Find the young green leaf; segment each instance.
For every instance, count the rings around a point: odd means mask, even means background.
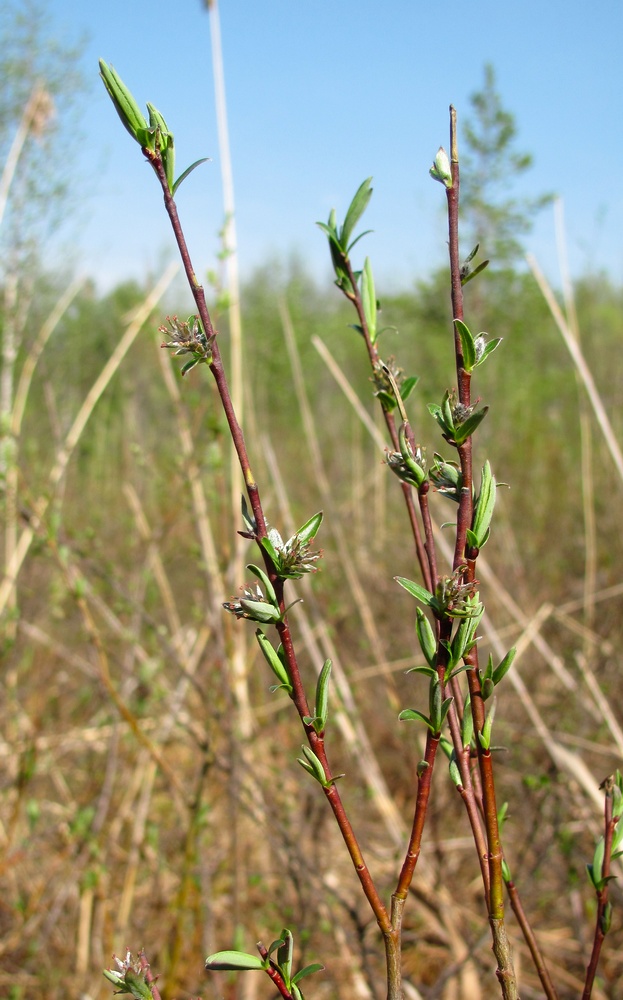
[[[489,712],[486,716],[482,731],[478,735],[480,744],[485,751],[489,751],[491,746],[491,734],[496,708],[496,702],[494,698]]]
[[[272,583],[263,569],[253,564],[247,564],[246,569],[255,575],[262,583],[266,592],[267,598],[277,607],[277,597]],[[268,539],[263,538],[261,543],[268,542]]]
[[[434,728],[430,719],[425,715],[417,710],[411,709],[406,709],[401,711],[398,717],[399,721],[421,721],[434,733]]]
[[[178,189],[185,179],[199,166],[206,162],[210,161],[211,157],[204,157],[195,161],[187,168],[183,172],[174,183],[171,190],[172,195],[175,196]]]
[[[280,969],[288,986],[290,986],[292,970],[293,942],[293,934],[285,927],[282,931],[282,936],[283,940],[278,949],[277,956],[277,961]]]
[[[132,94],[125,85],[112,66],[108,65],[103,59],[99,59],[100,75],[107,91],[124,126],[131,136],[143,147],[154,148],[155,139],[150,138],[148,124]]]
[[[513,662],[517,652],[516,647],[512,647],[504,657],[498,666],[493,672],[492,677],[493,683],[497,686],[509,670]]]
[[[292,687],[286,666],[268,638],[261,629],[257,629],[255,634],[259,645],[266,661],[279,681],[279,685],[270,690],[285,689],[290,695],[292,692]]]
[[[475,343],[477,354],[477,360],[474,367],[481,365],[491,353],[496,350],[499,345],[502,341],[502,338],[496,338],[491,341],[486,343],[484,334],[480,334]]]
[[[419,381],[419,376],[412,376],[405,378],[399,390],[401,398],[405,403],[409,397]]]
[[[239,951],[231,950],[218,952],[208,956],[205,963],[205,968],[210,971],[241,971],[262,970],[267,968],[267,963],[258,956]]]
[[[297,972],[291,981],[293,985],[297,983],[302,979],[312,974],[320,971],[324,971],[325,966],[319,963],[312,963]]]
[[[372,195],[373,190],[371,186],[372,181],[372,177],[369,177],[361,184],[352,200],[347,212],[340,234],[340,244],[346,255],[353,246],[350,242],[353,231],[359,220],[365,211]]]
[[[436,664],[437,646],[434,632],[427,617],[421,609],[417,607],[416,612],[416,632],[421,649],[430,668],[435,668]]]
[[[405,578],[398,577],[393,578],[409,593],[422,603],[429,607],[434,607],[437,603],[434,595],[418,584]]]
[[[461,724],[461,737],[463,749],[469,747],[471,743],[473,735],[473,718],[471,710],[471,698],[469,693],[465,697],[463,716]]]
[[[306,770],[324,787],[328,787],[332,783],[326,778],[322,764],[316,754],[309,747],[303,744],[302,749],[305,759],[297,758],[299,764]]]
[[[307,543],[314,539],[319,529],[323,519],[323,512],[320,511],[308,520],[295,534],[302,543]]]
[[[266,624],[274,624],[281,620],[281,614],[278,608],[266,603],[245,598],[241,598],[239,602],[242,609],[247,612],[247,617],[256,622]]]
[[[453,439],[457,445],[464,443],[474,432],[487,414],[489,407],[485,406],[481,410],[473,412],[466,420],[457,427],[454,428]]]
[[[317,681],[316,696],[315,713],[320,725],[320,732],[325,731],[328,712],[328,705],[329,685],[332,666],[332,659],[326,659]]]
[[[472,270],[468,269],[465,273],[461,275],[461,285],[464,286],[465,285],[474,278],[480,273],[489,265],[490,261],[487,259],[479,264]]]
[[[459,319],[455,319],[454,323],[458,331],[461,343],[463,358],[463,367],[466,372],[470,373],[474,368],[477,358],[476,349],[473,335],[465,323]]]
[[[473,535],[476,541],[475,548],[481,549],[488,537],[490,525],[496,500],[496,481],[491,471],[490,462],[486,461],[482,471],[480,492],[475,502],[472,529]]]
[[[372,269],[369,257],[366,256],[362,273],[362,303],[370,340],[373,345],[376,341],[377,335],[377,304],[374,280]]]

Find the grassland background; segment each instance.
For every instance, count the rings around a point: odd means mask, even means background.
[[[76,294],[37,361],[17,442],[4,467],[17,469],[16,533],[33,533],[3,620],[0,762],[0,994],[12,998],[102,998],[111,994],[100,974],[113,953],[145,946],[167,997],[270,997],[270,985],[256,975],[204,977],[204,955],[217,949],[271,941],[285,925],[294,930],[301,962],[323,960],[328,970],[309,984],[309,997],[380,997],[382,978],[377,935],[320,792],[295,763],[302,737],[286,697],[268,692],[271,681],[247,623],[225,621],[220,605],[244,580],[232,578],[235,531],[242,526],[231,501],[229,445],[209,376],[201,367],[181,381],[178,362],[158,347],[164,311],[185,313],[184,297],[154,309],[104,391],[55,486],[49,479],[75,417],[147,291],[131,283],[102,296],[88,283]],[[589,447],[579,428],[585,400],[566,349],[530,274],[499,271],[466,288],[469,325],[505,339],[499,351],[478,374],[474,391],[492,408],[476,439],[476,466],[488,458],[502,487],[492,537],[483,554],[497,579],[482,579],[489,622],[506,648],[519,641],[522,651],[516,666],[545,732],[521,694],[508,682],[500,693],[497,721],[499,799],[510,803],[504,841],[509,863],[564,997],[577,996],[590,945],[593,902],[584,870],[600,828],[597,787],[621,762],[621,493],[621,482],[592,417]],[[371,415],[375,407],[362,349],[336,289],[311,282],[300,263],[272,262],[246,283],[241,297],[245,340],[246,436],[271,523],[287,532],[324,507],[322,568],[292,613],[310,686],[328,648],[340,663],[348,696],[330,710],[348,720],[330,734],[346,800],[374,874],[389,893],[409,820],[422,732],[397,720],[398,710],[424,702],[425,684],[404,670],[417,663],[413,603],[392,580],[395,575],[417,578],[397,483],[313,344],[322,339]],[[459,800],[440,762],[421,866],[407,910],[404,971],[425,997],[489,997],[495,987],[477,865]],[[382,299],[386,354],[394,354],[406,373],[421,376],[409,412],[421,444],[445,454],[425,407],[454,382],[447,278],[441,274]],[[600,275],[587,275],[574,287],[583,348],[618,440],[622,438],[621,289]],[[43,276],[21,317],[22,340],[15,367],[18,379],[63,286]],[[283,329],[284,304],[291,319],[331,495],[328,508],[319,466],[303,424]],[[598,998],[622,995],[623,901],[615,881],[613,931],[607,942]],[[524,999],[542,995],[511,918]],[[365,784],[365,775],[378,766],[388,795],[384,806]],[[354,596],[335,531],[342,533],[361,592]],[[454,517],[453,505],[436,496],[433,515],[439,524]],[[243,632],[245,677],[237,676],[231,662]],[[611,725],[589,685],[597,685],[615,716]],[[227,355],[227,317],[216,319]],[[553,745],[573,755],[564,767]],[[595,520],[594,538],[586,529],[587,509]],[[4,503],[5,529],[13,515]]]

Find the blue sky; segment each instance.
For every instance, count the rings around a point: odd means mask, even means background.
[[[448,143],[448,104],[454,103],[460,116],[468,113],[468,96],[482,84],[484,62],[493,62],[504,105],[515,114],[519,128],[518,148],[534,154],[535,165],[521,185],[527,195],[553,190],[563,198],[572,271],[607,269],[616,282],[623,278],[623,188],[617,179],[623,154],[621,122],[623,4],[618,0],[590,4],[576,0],[503,0],[387,1],[219,0],[241,269],[244,276],[269,257],[286,259],[293,251],[307,258],[315,276],[329,275],[326,247],[314,222],[327,216],[332,205],[343,211],[361,180],[373,174],[375,192],[365,223],[375,231],[365,242],[379,283],[407,286],[445,258],[444,190],[427,176],[437,146]],[[199,0],[179,0],[167,5],[138,0],[86,4],[79,0],[47,0],[52,31],[70,42],[84,34],[83,70],[94,82],[88,101],[81,167],[92,188],[75,244],[80,266],[106,286],[126,276],[156,272],[173,250],[158,188],[135,145],[121,126],[96,75],[99,56],[113,64],[142,106],[148,99],[161,110],[175,135],[179,171],[199,156],[213,157],[180,187],[178,205],[198,271],[214,266],[223,218],[210,51],[209,18]],[[545,211],[527,244],[554,280],[557,276],[553,212]]]

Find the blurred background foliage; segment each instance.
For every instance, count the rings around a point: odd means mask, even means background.
[[[377,936],[321,797],[295,763],[301,738],[285,697],[269,694],[270,679],[249,633],[244,678],[231,679],[232,631],[246,624],[224,622],[220,604],[244,583],[230,574],[240,511],[232,510],[228,439],[208,374],[201,366],[180,381],[178,361],[158,348],[164,312],[185,314],[184,297],[176,292],[152,310],[104,389],[57,477],[51,477],[77,414],[153,284],[126,283],[102,294],[93,279],[80,284],[39,352],[40,331],[68,286],[68,276],[45,263],[45,232],[27,221],[42,203],[59,206],[64,180],[47,158],[44,188],[37,135],[30,134],[20,164],[4,234],[7,250],[0,276],[2,367],[2,556],[6,588],[3,612],[0,765],[0,992],[11,999],[110,996],[101,972],[113,952],[145,945],[166,996],[271,996],[269,986],[251,977],[201,976],[206,953],[274,938],[284,924],[294,929],[301,962],[322,960],[328,969],[308,990],[315,997],[380,997]],[[599,829],[599,812],[581,776],[588,767],[597,786],[621,761],[621,482],[595,426],[589,448],[581,435],[582,390],[545,301],[518,254],[535,205],[507,204],[483,184],[482,171],[465,175],[466,231],[497,264],[465,287],[469,327],[504,339],[499,352],[475,377],[476,392],[491,409],[475,440],[477,468],[488,457],[502,489],[486,560],[504,586],[483,581],[482,594],[491,622],[507,648],[529,632],[547,645],[528,644],[517,667],[546,726],[546,738],[513,687],[505,687],[498,713],[500,803],[508,798],[510,815],[505,831],[509,862],[565,997],[576,996],[586,962],[592,901],[584,870]],[[320,645],[341,661],[348,690],[331,708],[369,736],[366,750],[342,729],[331,736],[346,777],[342,787],[375,875],[389,889],[410,815],[422,733],[396,722],[398,711],[424,697],[424,685],[404,670],[416,663],[413,605],[392,579],[417,576],[397,483],[315,346],[320,338],[379,428],[380,422],[354,319],[335,287],[310,279],[303,260],[274,260],[246,278],[242,293],[247,438],[269,518],[286,535],[324,505],[321,469],[306,434],[284,335],[284,316],[290,319],[332,496],[320,540],[326,558],[293,616],[301,635],[301,657],[311,685]],[[436,779],[421,871],[415,880],[406,928],[405,967],[411,996],[473,999],[491,995],[491,969],[473,849],[443,762]],[[409,418],[422,446],[450,458],[425,407],[455,382],[448,274],[444,268],[382,298],[383,352],[421,380],[409,403]],[[582,347],[619,441],[623,437],[620,347],[623,288],[603,274],[584,274],[573,285]],[[0,94],[0,149],[7,154],[30,92],[42,73],[59,110],[54,74],[32,62],[8,64]],[[521,172],[529,161],[514,151],[512,117],[500,107],[491,66],[472,109],[472,155],[487,106],[499,111],[489,156]],[[623,935],[620,892],[614,887],[615,915],[597,997],[620,997]],[[515,927],[511,927],[528,998],[541,995]],[[382,808],[364,779],[378,766],[392,807]],[[21,422],[15,419],[20,379],[36,359]],[[548,737],[575,754],[577,777],[552,754]],[[335,529],[341,530],[361,591],[349,579]],[[436,522],[454,519],[453,505],[435,497]],[[228,318],[216,308],[216,323],[227,356]],[[594,682],[612,707],[614,723],[589,691]],[[11,561],[29,531],[32,537],[16,572]],[[494,215],[503,244],[486,244]],[[22,24],[21,50],[33,42]]]

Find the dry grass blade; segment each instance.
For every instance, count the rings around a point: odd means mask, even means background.
[[[52,498],[62,479],[72,454],[89,420],[98,401],[123,360],[133,342],[180,268],[176,263],[168,267],[160,280],[142,303],[117,346],[87,395],[66,437],[48,477],[49,492],[35,503],[30,522],[22,531],[0,587],[0,615],[4,612],[24,560],[39,526]]]
[[[584,386],[610,454],[621,480],[623,481],[623,456],[589,368],[577,342],[562,313],[551,288],[540,268],[535,258],[531,255],[527,255],[528,263],[540,289],[545,299]]]

